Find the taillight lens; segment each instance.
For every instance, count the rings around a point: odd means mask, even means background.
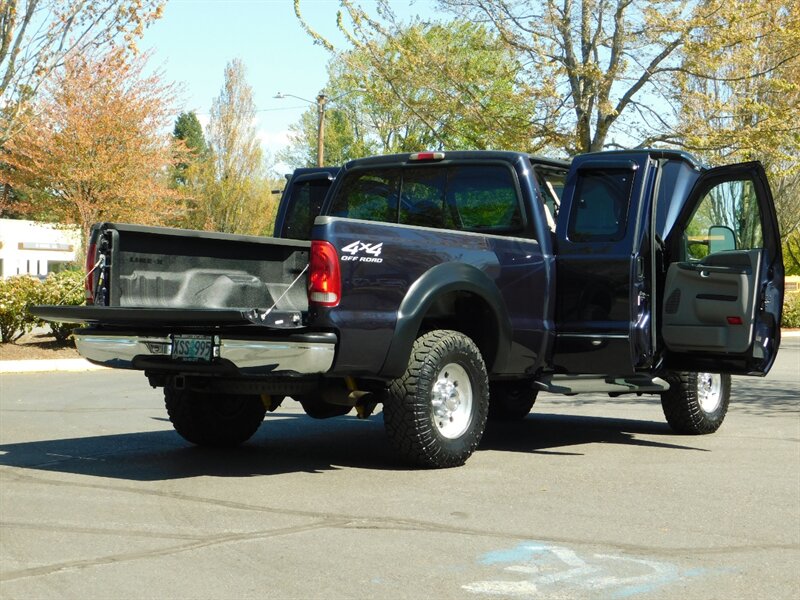
[[[330,307],[338,305],[341,297],[341,278],[339,260],[337,252],[333,245],[325,241],[313,240],[310,253],[310,270],[308,290],[309,302]]]
[[[86,271],[87,275],[85,279],[85,296],[87,305],[94,305],[94,283],[97,278],[97,273],[92,271],[95,265],[97,249],[96,243],[90,242],[86,257]]]
[[[414,153],[409,156],[409,161],[435,161],[442,160],[446,157],[444,152],[420,152],[418,153]]]

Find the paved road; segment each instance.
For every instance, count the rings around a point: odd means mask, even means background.
[[[443,471],[408,470],[393,457],[386,443],[379,414],[365,423],[349,417],[312,422],[293,406],[269,416],[253,440],[241,448],[220,453],[191,447],[170,430],[159,395],[140,374],[113,372],[0,375],[0,598],[45,598],[500,598],[796,598],[800,587],[800,343],[789,340],[769,378],[735,380],[733,404],[723,429],[709,437],[672,436],[653,398],[542,397],[524,422],[489,427],[482,446],[465,467]]]

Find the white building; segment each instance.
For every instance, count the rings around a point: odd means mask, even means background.
[[[43,277],[50,273],[59,271],[76,260],[80,245],[81,234],[79,227],[41,223],[33,221],[12,219],[0,219],[0,274],[3,278],[26,274]]]

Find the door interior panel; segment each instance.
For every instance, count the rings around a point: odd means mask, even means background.
[[[667,276],[662,315],[662,334],[666,346],[672,351],[712,351],[716,353],[744,353],[749,348],[755,309],[756,285],[762,249],[717,252],[708,256],[698,262],[679,262],[670,265]]]

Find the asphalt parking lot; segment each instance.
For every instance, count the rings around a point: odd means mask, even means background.
[[[0,374],[0,598],[471,598],[796,598],[800,590],[800,339],[788,339],[768,379],[736,378],[729,417],[716,435],[697,437],[675,436],[666,426],[656,397],[629,398],[540,396],[532,414],[520,423],[490,425],[480,448],[464,467],[440,471],[408,470],[390,451],[379,414],[364,422],[348,416],[326,421],[312,421],[292,401],[268,417],[255,437],[241,448],[222,452],[196,448],[177,437],[166,418],[160,391],[150,389],[141,373],[112,372]]]

